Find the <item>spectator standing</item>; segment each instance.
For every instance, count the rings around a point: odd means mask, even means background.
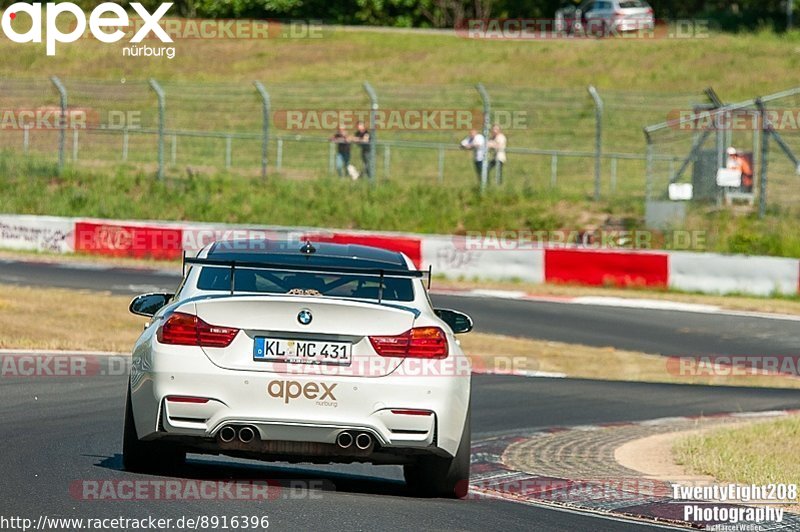
[[[350,163],[351,149],[350,141],[343,127],[339,126],[337,130],[329,140],[337,145],[337,151],[335,163],[337,174],[339,177],[343,177],[347,175],[347,170]]]
[[[505,135],[502,131],[499,125],[496,124],[492,127],[490,139],[487,146],[492,150],[494,155],[488,166],[490,172],[497,167],[496,174],[498,183],[502,183],[503,173],[503,168],[506,162],[506,155],[507,139]]]
[[[483,161],[486,155],[486,141],[484,136],[475,129],[471,129],[467,137],[460,144],[463,150],[464,149],[473,151],[473,157],[475,169],[479,183],[481,182]]]
[[[363,121],[359,121],[357,124],[357,130],[355,134],[356,143],[360,144],[362,161],[364,165],[364,172],[369,179],[371,176],[370,160],[372,155],[370,141],[370,133]]]

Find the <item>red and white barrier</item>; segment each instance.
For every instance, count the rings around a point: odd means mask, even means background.
[[[74,233],[75,219],[71,218],[28,215],[0,215],[0,248],[17,250],[36,251],[45,251],[61,253],[71,253],[74,248]]]
[[[0,248],[51,251],[63,253],[77,252],[114,256],[149,257],[164,259],[180,258],[183,249],[196,250],[213,241],[256,237],[301,239],[305,238],[320,241],[369,245],[406,253],[419,268],[432,267],[435,273],[454,279],[519,280],[536,283],[567,283],[571,284],[667,288],[716,294],[737,293],[767,296],[777,294],[794,295],[800,293],[800,259],[684,252],[583,249],[575,246],[543,247],[530,246],[524,249],[471,249],[463,237],[362,231],[329,230],[315,228],[259,227],[178,222],[101,220],[19,215],[0,215]]]
[[[436,274],[455,279],[483,279],[487,280],[512,279],[542,284],[545,280],[545,249],[488,250],[482,249],[477,250],[469,248],[461,237],[437,236],[421,236],[422,264],[424,268],[431,267]]]
[[[183,227],[178,225],[154,224],[143,222],[120,222],[104,220],[77,220],[74,225],[74,250],[78,252],[111,256],[147,257],[159,259],[176,259],[182,256],[183,246]]]
[[[617,251],[566,249],[546,249],[545,254],[545,281],[552,283],[568,283],[599,286],[603,285],[620,286],[667,287],[669,275],[668,257],[667,253],[631,251]]]
[[[784,294],[796,294],[800,292],[800,260],[787,258],[755,256],[727,255],[708,253],[674,252],[670,254],[669,277],[668,287],[685,291],[723,293],[739,293],[763,295]]]

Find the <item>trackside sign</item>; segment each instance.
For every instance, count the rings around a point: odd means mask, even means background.
[[[17,43],[46,43],[46,54],[53,57],[56,53],[56,43],[71,43],[82,37],[88,27],[91,34],[98,40],[104,43],[116,43],[126,35],[122,28],[129,26],[130,18],[122,6],[109,2],[102,3],[92,10],[87,21],[86,15],[80,7],[70,2],[48,3],[44,9],[41,3],[20,3],[11,4],[3,13],[0,25],[5,36],[10,40]],[[151,32],[160,40],[165,43],[173,42],[159,22],[173,4],[163,2],[152,15],[139,3],[133,2],[129,4],[143,20],[138,30],[130,40],[131,43],[139,43]],[[29,16],[32,24],[26,31],[19,31],[11,25],[20,13]],[[73,21],[67,32],[59,30],[59,21],[64,29],[68,18]]]

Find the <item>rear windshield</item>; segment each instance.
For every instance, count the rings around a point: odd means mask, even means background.
[[[234,291],[280,294],[315,295],[360,299],[377,300],[379,296],[380,278],[368,276],[287,272],[260,270],[236,269]],[[212,291],[231,291],[230,271],[228,267],[202,267],[197,284],[198,289]],[[382,299],[389,301],[413,301],[413,287],[411,279],[384,278]]]
[[[620,8],[646,8],[650,6],[647,3],[641,0],[623,0],[619,2]]]

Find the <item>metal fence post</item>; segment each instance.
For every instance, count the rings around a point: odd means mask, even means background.
[[[551,156],[551,169],[550,184],[551,188],[555,188],[557,186],[558,164],[558,155],[554,153]]]
[[[72,162],[76,162],[78,159],[79,139],[78,128],[73,126],[72,133]]]
[[[764,218],[766,214],[767,190],[768,168],[769,141],[771,135],[766,115],[764,103],[761,99],[757,99],[756,104],[759,111],[762,126],[761,145],[759,182],[759,218]]]
[[[158,124],[158,171],[157,175],[158,179],[164,179],[164,150],[165,118],[165,94],[162,88],[154,78],[150,78],[149,83],[150,87],[153,89],[157,96],[158,102],[159,121]]]
[[[282,169],[283,149],[283,139],[278,137],[277,142],[276,165],[276,170],[279,171]]]
[[[59,150],[58,173],[62,173],[65,160],[65,147],[66,127],[67,123],[66,119],[67,105],[67,90],[57,76],[52,76],[50,79],[59,93],[60,101],[59,134]]]
[[[646,180],[645,187],[645,195],[646,201],[652,200],[653,184],[653,157],[654,149],[652,136],[646,128],[644,132],[646,140],[646,153],[645,174]]]
[[[611,162],[611,193],[614,194],[616,193],[617,183],[617,172],[618,160],[616,157],[612,157]]]
[[[445,154],[444,147],[440,145],[438,151],[438,181],[440,184],[443,183],[444,175],[445,158]]]
[[[481,167],[480,188],[482,193],[486,188],[488,183],[488,139],[491,117],[491,104],[489,95],[482,83],[478,83],[475,87],[481,97],[483,108],[483,129],[482,134],[484,138],[484,143],[481,149],[484,151]]]
[[[378,98],[376,93],[368,81],[364,81],[363,86],[370,100],[369,148],[368,167],[368,177],[371,182],[375,182],[375,165],[377,132],[376,130],[377,114],[379,107]]]
[[[595,107],[596,128],[595,141],[595,169],[594,200],[598,202],[600,198],[602,153],[602,122],[604,110],[604,104],[597,90],[594,86],[590,85],[588,91],[594,101]]]
[[[389,178],[390,174],[391,154],[391,150],[389,145],[385,143],[384,148],[384,160],[383,162],[384,166],[383,170],[384,178],[385,179]]]
[[[262,99],[262,125],[261,170],[261,175],[264,180],[267,176],[268,154],[269,131],[270,123],[270,110],[271,102],[270,97],[263,84],[259,81],[254,81],[254,84]]]

